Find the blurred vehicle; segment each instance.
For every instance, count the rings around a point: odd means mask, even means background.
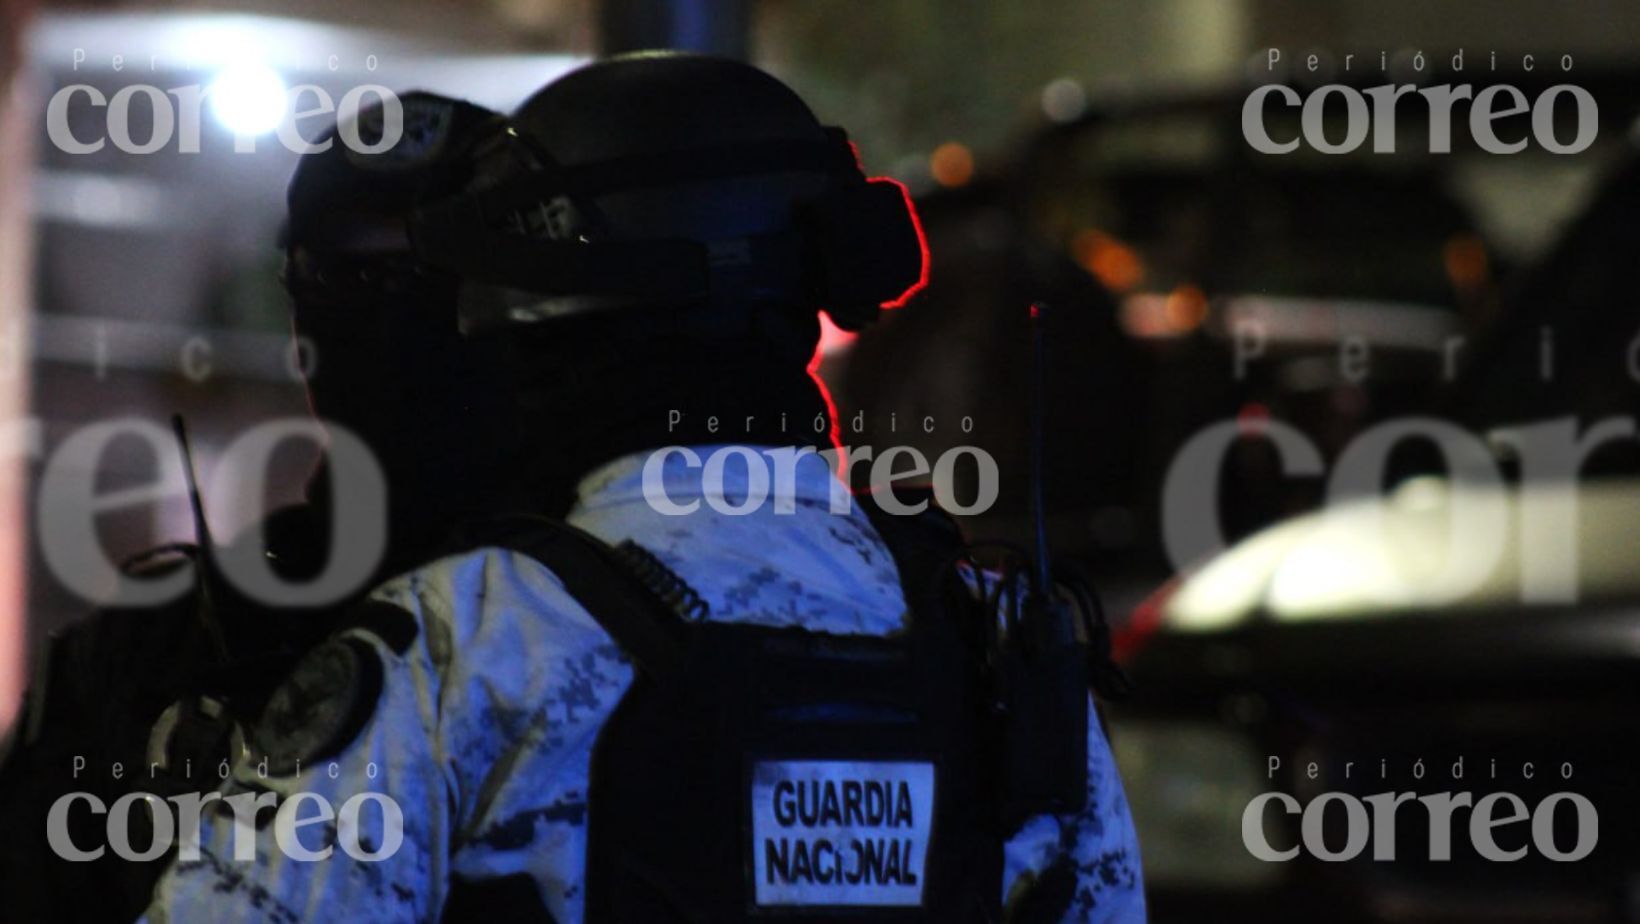
[[[1376,420],[1429,407],[1441,380],[1444,341],[1492,301],[1496,269],[1477,221],[1446,182],[1447,163],[1424,156],[1260,158],[1241,139],[1237,87],[1196,96],[1122,99],[1036,132],[1010,160],[919,199],[934,265],[928,289],[827,361],[845,418],[863,411],[867,432],[855,442],[910,443],[932,455],[957,444],[979,444],[994,456],[1014,491],[968,525],[976,535],[1026,536],[1023,483],[1005,473],[1023,471],[1028,370],[1024,318],[1029,302],[1051,304],[1047,503],[1054,548],[1091,562],[1100,574],[1152,583],[1167,574],[1156,498],[1168,467],[1185,441],[1211,424],[1240,417],[1279,417],[1311,435],[1326,458]],[[1312,487],[1283,482],[1271,456],[1256,444],[1237,444],[1226,464],[1227,529],[1234,537],[1317,503]],[[1340,362],[1340,343],[1359,340],[1366,375],[1356,379]],[[927,416],[937,425],[932,435],[904,425]],[[965,415],[977,423],[971,434],[954,426]]]
[[[1459,137],[1451,154],[1432,155],[1417,107],[1399,107],[1397,153],[1258,155],[1241,138],[1242,85],[1185,93],[1097,93],[1076,113],[1037,129],[1012,156],[919,197],[935,268],[928,289],[859,339],[829,354],[824,369],[847,419],[864,410],[865,432],[852,443],[913,444],[932,456],[956,444],[980,444],[1009,472],[1023,467],[1026,382],[1024,307],[1037,298],[1058,306],[1059,330],[1050,337],[1048,512],[1053,547],[1093,568],[1119,614],[1173,570],[1161,544],[1160,486],[1186,440],[1219,421],[1279,419],[1306,434],[1329,464],[1352,439],[1376,423],[1409,415],[1442,416],[1473,427],[1496,426],[1538,354],[1538,326],[1554,292],[1587,275],[1589,260],[1569,257],[1555,278],[1522,284],[1518,267],[1536,268],[1566,227],[1588,225],[1587,202],[1614,201],[1573,246],[1627,279],[1613,252],[1628,245],[1610,230],[1627,220],[1632,194],[1614,197],[1599,187],[1603,177],[1634,154],[1629,126],[1640,106],[1630,74],[1580,71],[1579,82],[1601,101],[1598,142],[1573,159],[1533,149],[1502,159]],[[1220,518],[1231,540],[1319,504],[1320,483],[1286,477],[1267,442],[1234,442],[1223,463]],[[1606,285],[1589,297],[1609,323],[1565,344],[1562,379],[1574,379],[1589,345],[1627,347],[1610,333],[1628,298]],[[966,524],[975,536],[1027,537],[1022,490]],[[1412,446],[1392,459],[1396,479],[1435,470],[1428,454]],[[1474,74],[1475,85],[1506,79],[1535,94],[1547,77]],[[1272,135],[1296,135],[1295,112],[1270,116]],[[939,427],[932,435],[904,424],[927,416]],[[1601,368],[1620,377],[1626,368],[1620,355]],[[966,414],[977,422],[972,434],[952,426]]]
[[[1429,476],[1443,467],[1403,456],[1390,494],[1291,518],[1260,531],[1165,587],[1138,608],[1118,642],[1140,694],[1116,713],[1116,746],[1141,834],[1156,920],[1640,921],[1640,840],[1628,823],[1636,808],[1632,780],[1640,766],[1640,719],[1630,707],[1640,692],[1640,463],[1640,447],[1631,436],[1586,445],[1573,481],[1480,486]],[[1421,409],[1486,439],[1504,476],[1514,479],[1522,465],[1502,434],[1523,421],[1574,420],[1579,434],[1603,419],[1633,419],[1640,390],[1625,353],[1640,334],[1631,306],[1640,172],[1629,135],[1616,131],[1615,144],[1585,166],[1590,193],[1559,238],[1501,283],[1494,309],[1468,318],[1461,373],[1428,395]],[[1527,855],[1505,863],[1482,858],[1468,834],[1469,811],[1455,812],[1451,860],[1430,860],[1431,816],[1412,803],[1396,812],[1392,861],[1373,859],[1376,843],[1348,861],[1324,861],[1307,847],[1287,862],[1255,858],[1243,829],[1247,807],[1264,792],[1289,793],[1305,808],[1323,794],[1440,793],[1514,792],[1530,808],[1559,790],[1583,794],[1603,821],[1593,853],[1572,863],[1548,860],[1519,824],[1496,840]],[[1576,555],[1573,603],[1526,602],[1523,584],[1568,550]],[[1431,579],[1444,567],[1499,547],[1481,583],[1456,596],[1440,594]],[[1275,806],[1255,813],[1267,841],[1285,848],[1303,843],[1302,818]],[[1448,518],[1459,502],[1500,504],[1506,530]],[[1321,821],[1323,849],[1340,851],[1349,841],[1343,808]],[[1632,80],[1625,93],[1606,92],[1604,113],[1620,124],[1632,113]],[[1541,512],[1575,503],[1575,526],[1545,527]],[[1548,823],[1560,848],[1578,838],[1569,814]],[[1527,762],[1544,773],[1524,778]]]
[[[1640,480],[1483,487],[1428,477],[1409,480],[1389,497],[1359,500],[1286,521],[1237,544],[1146,601],[1117,642],[1140,695],[1115,712],[1113,739],[1139,829],[1155,921],[1640,921],[1640,837],[1631,823],[1639,806],[1633,783],[1640,761],[1640,546]],[[1474,800],[1496,791],[1515,792],[1529,809],[1560,790],[1584,795],[1598,812],[1598,841],[1591,854],[1572,863],[1549,860],[1525,823],[1495,829],[1497,845],[1526,854],[1511,863],[1485,859],[1471,843],[1468,809],[1453,809],[1450,861],[1431,860],[1432,814],[1413,801],[1396,808],[1392,827],[1372,816],[1372,836],[1393,845],[1394,860],[1376,860],[1377,840],[1346,861],[1319,860],[1299,815],[1253,801],[1264,792],[1288,793],[1304,808],[1324,793],[1471,793]],[[1522,585],[1565,550],[1574,551],[1575,603],[1524,604]],[[1322,850],[1349,853],[1346,810],[1335,804],[1320,816]],[[1257,859],[1244,830],[1250,810],[1272,848],[1305,847],[1284,863]],[[1569,530],[1521,524],[1526,513],[1570,503],[1580,512]],[[1569,852],[1580,836],[1575,815],[1563,805],[1551,818],[1554,843]],[[1468,567],[1483,578],[1445,594],[1437,577]],[[1511,526],[1501,532],[1457,510],[1487,505]]]

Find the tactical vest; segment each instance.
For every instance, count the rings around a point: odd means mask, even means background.
[[[1002,848],[1008,833],[999,796],[1000,738],[977,625],[964,625],[941,605],[940,567],[961,545],[948,519],[928,518],[885,518],[877,524],[897,562],[911,613],[908,630],[890,637],[850,636],[696,619],[693,594],[651,557],[628,543],[616,549],[561,523],[529,518],[487,524],[475,541],[526,553],[550,568],[635,663],[635,681],[599,734],[590,773],[586,922],[676,922],[779,921],[986,922],[1000,920]],[[455,883],[445,916],[447,922],[539,905],[523,882]]]

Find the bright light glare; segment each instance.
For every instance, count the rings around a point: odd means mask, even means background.
[[[262,135],[276,129],[286,116],[286,86],[279,74],[265,65],[257,63],[231,65],[219,73],[207,89],[207,94],[213,114],[223,126],[237,135],[246,136]]]

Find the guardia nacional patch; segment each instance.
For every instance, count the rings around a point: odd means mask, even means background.
[[[751,830],[751,871],[755,878],[755,904],[761,907],[915,907],[922,902],[935,793],[934,765],[926,762],[790,761],[761,761],[754,765],[750,786]]]

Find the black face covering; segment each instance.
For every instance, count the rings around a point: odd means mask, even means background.
[[[371,449],[387,480],[390,537],[393,547],[433,538],[456,519],[495,510],[505,503],[506,464],[516,449],[513,404],[505,381],[503,351],[499,343],[465,339],[455,330],[449,284],[432,279],[422,297],[359,302],[343,305],[299,300],[296,310],[296,332],[311,345],[309,392],[315,414],[327,424],[348,428]]]
[[[522,434],[515,493],[538,512],[561,516],[573,501],[576,482],[590,470],[621,456],[671,445],[733,444],[832,447],[831,412],[820,387],[806,369],[819,333],[814,315],[796,315],[772,306],[762,312],[748,309],[748,327],[733,337],[720,330],[708,337],[668,310],[625,312],[621,318],[551,323],[535,329],[515,329],[507,336],[509,377]]]

